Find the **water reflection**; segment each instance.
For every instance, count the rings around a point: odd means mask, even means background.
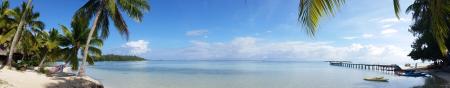
[[[94,66],[90,67],[88,74],[91,76],[101,80],[107,88],[115,87],[116,88],[127,88],[133,85],[132,88],[450,88],[449,84],[445,80],[435,77],[413,77],[397,76],[391,71],[383,71],[365,70],[332,66],[326,63],[304,62],[295,63],[289,62],[271,62],[223,61],[152,61],[150,62],[99,62]],[[382,76],[389,79],[389,82],[376,82],[362,80],[366,77],[372,77],[374,76]]]

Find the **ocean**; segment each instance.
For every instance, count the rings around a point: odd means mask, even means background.
[[[136,62],[96,62],[94,66],[90,66],[87,70],[88,75],[102,82],[106,88],[408,88],[415,87],[419,88],[424,87],[446,87],[444,80],[434,77],[409,77],[397,76],[390,72],[357,69],[344,67],[332,66],[325,62],[317,61],[285,61],[287,62],[279,61],[140,61]],[[364,81],[363,77],[382,76],[390,80],[387,82]]]

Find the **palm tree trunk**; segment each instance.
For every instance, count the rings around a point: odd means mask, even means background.
[[[43,58],[43,60],[41,60],[40,65],[39,63],[38,67],[42,68],[44,63],[46,59],[45,55]]]
[[[40,68],[44,67],[43,66],[44,61],[45,63],[47,53],[48,52],[44,51],[44,55],[41,57],[42,59],[38,66]]]
[[[64,66],[67,67],[67,65],[71,62],[68,60],[66,60]]]
[[[32,2],[32,0],[28,0],[28,1],[25,11],[20,20],[19,24],[17,28],[17,30],[15,34],[11,45],[10,50],[7,61],[6,60],[6,64],[1,66],[0,69],[2,69],[6,66],[11,67],[11,63],[13,56],[14,51],[15,53],[16,45],[17,43],[19,38],[19,34],[21,33],[24,23],[25,19],[24,19]]]
[[[86,62],[88,54],[89,45],[95,30],[96,30],[96,28],[101,12],[101,10],[99,10],[96,15],[96,17],[93,23],[93,25],[89,33],[88,40],[87,38],[86,46],[83,48],[85,48],[83,52],[84,52],[83,55],[84,53],[82,61],[78,74],[78,76],[85,76],[85,72]]]

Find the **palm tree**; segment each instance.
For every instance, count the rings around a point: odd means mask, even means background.
[[[39,51],[38,51],[40,54],[40,58],[42,59],[38,65],[38,67],[43,67],[44,62],[48,59],[46,58],[56,58],[62,55],[56,53],[60,52],[60,47],[59,47],[61,40],[61,36],[58,31],[59,30],[53,29],[52,29],[48,32],[44,31],[40,31],[37,35],[37,39]]]
[[[0,8],[0,45],[3,45],[3,47],[6,47],[7,43],[11,43],[9,42],[11,38],[8,37],[12,37],[14,33],[10,31],[13,29],[17,28],[17,24],[13,23],[16,21],[14,21],[15,19],[10,17],[11,14],[8,13],[14,12],[13,10],[9,8],[9,1],[7,0],[3,0],[1,5]],[[12,33],[9,33],[10,32]]]
[[[9,19],[6,13],[12,9],[9,9],[9,1],[7,0],[3,0],[1,5],[0,8],[0,35],[6,34],[5,33],[6,31],[10,29]]]
[[[61,45],[63,48],[62,52],[68,54],[64,57],[65,61],[66,65],[70,63],[72,67],[72,70],[78,70],[79,64],[78,57],[81,48],[86,47],[85,42],[87,42],[87,37],[90,29],[88,25],[88,20],[76,18],[73,20],[71,24],[72,30],[69,30],[69,28],[63,25],[61,25],[61,30],[63,31],[63,35],[61,43]],[[87,61],[89,61],[89,64],[93,64],[93,59],[95,58],[99,58],[101,55],[101,50],[98,48],[101,48],[103,44],[103,40],[97,37],[97,34],[94,34],[91,41],[89,45],[89,51]],[[85,53],[81,54],[84,55],[84,54]]]
[[[6,12],[8,12],[12,10],[9,7],[9,1],[7,0],[3,0],[1,5],[0,8],[0,47],[5,47],[7,39],[2,37],[7,33],[8,30],[12,29],[12,25],[9,23],[11,23],[10,19],[7,15]]]
[[[6,17],[6,13],[5,15],[6,11],[10,10],[9,9],[9,1],[7,0],[2,0],[2,3],[0,7],[0,16],[1,18]]]
[[[143,14],[143,11],[147,11],[151,8],[150,7],[146,0],[90,0],[80,8],[76,13],[74,17],[77,16],[81,17],[85,19],[90,19],[94,17],[93,23],[87,39],[86,46],[90,46],[89,45],[92,39],[92,36],[96,30],[96,29],[100,29],[102,31],[101,34],[101,38],[105,39],[108,36],[109,32],[109,21],[112,20],[112,21],[119,32],[122,35],[128,40],[128,34],[129,34],[127,26],[121,14],[123,10],[129,17],[133,18],[136,22],[141,22]],[[88,54],[84,54],[83,56],[83,60],[78,75],[80,76],[84,76],[85,74],[85,64],[88,57]],[[83,47],[85,48],[83,52],[84,53],[88,53],[89,48],[90,47]]]
[[[304,25],[306,30],[309,35],[314,36],[315,36],[315,34],[318,29],[319,22],[322,17],[327,16],[334,15],[335,11],[341,7],[345,2],[347,0],[301,0],[299,5],[299,9],[298,20]],[[448,0],[428,0],[431,2],[427,4],[429,4],[431,13],[432,27],[431,31],[435,39],[438,43],[440,50],[443,55],[447,55],[447,48],[444,43],[445,43],[445,39],[447,38],[447,32],[448,30],[446,22],[445,17],[448,13],[444,12],[449,9]],[[401,11],[400,10],[399,0],[393,0],[395,16],[396,15],[398,19],[399,17],[398,13]]]
[[[6,64],[1,66],[0,69],[4,68],[5,66],[9,66],[10,68],[11,64],[14,51],[15,53],[17,43],[18,43],[20,39],[20,35],[21,35],[28,32],[22,32],[22,29],[30,29],[27,31],[31,31],[36,32],[42,30],[44,27],[44,23],[40,21],[38,21],[39,13],[37,13],[33,12],[32,8],[31,3],[32,0],[29,0],[28,3],[24,3],[19,7],[15,8],[11,11],[8,11],[7,14],[13,18],[12,23],[17,24],[16,29],[10,30],[9,31],[6,35],[11,35],[11,36],[4,36],[1,38],[7,38],[5,39],[0,39],[1,40],[8,40],[8,38],[12,38],[11,44],[10,46],[8,58],[6,62]],[[12,36],[13,35],[14,33],[14,36]]]
[[[439,65],[446,66],[450,63],[450,60],[445,56],[447,55],[441,55],[444,53],[438,53],[440,52],[438,44],[435,38],[435,36],[433,36],[433,31],[430,31],[435,23],[433,23],[431,19],[435,19],[430,15],[433,15],[431,3],[433,3],[433,0],[417,0],[405,10],[407,11],[405,12],[412,13],[412,17],[415,22],[412,24],[409,30],[417,39],[413,43],[411,47],[413,48],[409,55],[411,58],[415,60],[432,61]],[[450,47],[450,39],[446,37],[445,43],[446,47]],[[442,14],[448,13],[445,17],[445,18],[449,18],[450,9],[446,9],[448,10],[444,10]],[[450,24],[450,19],[445,19],[446,24]],[[450,25],[446,25],[446,29],[450,27]],[[445,33],[450,34],[450,30]],[[445,3],[449,3],[447,2],[442,2]],[[443,62],[441,63],[438,62]]]

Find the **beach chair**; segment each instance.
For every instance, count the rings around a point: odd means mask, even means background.
[[[49,71],[50,74],[59,73],[57,72],[62,72],[64,70],[65,66],[66,65],[58,65],[56,66],[50,70]]]

